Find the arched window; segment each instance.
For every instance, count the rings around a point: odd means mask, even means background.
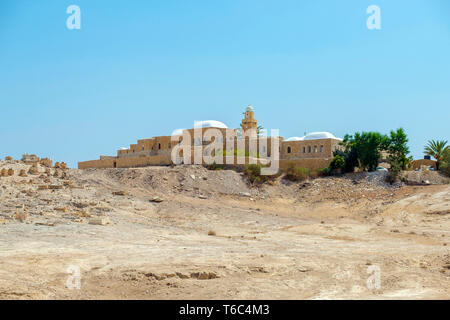
[[[321,145],[320,147],[320,151],[322,154],[323,150],[323,145]]]
[[[306,153],[306,147],[303,147],[302,150],[303,153]]]
[[[308,153],[311,153],[311,146],[308,146]]]
[[[318,152],[317,151],[317,146],[314,146],[314,153]]]
[[[161,147],[161,144],[159,142],[158,144],[158,148],[160,151]]]
[[[144,146],[142,146],[142,152],[144,150]]]
[[[287,153],[291,153],[291,148],[289,145],[287,148]]]

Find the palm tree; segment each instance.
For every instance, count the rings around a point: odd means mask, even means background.
[[[257,134],[258,136],[262,135],[264,128],[263,126],[258,126],[257,129]]]
[[[439,170],[439,164],[442,159],[445,152],[448,152],[449,146],[445,146],[447,145],[447,141],[443,141],[443,140],[440,141],[430,140],[426,146],[425,147],[424,151],[425,155],[432,156],[436,159],[436,169]]]

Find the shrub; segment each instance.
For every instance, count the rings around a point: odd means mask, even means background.
[[[329,176],[333,175],[333,171],[330,167],[329,165],[328,167],[326,167],[322,169],[321,170],[321,175],[324,176]]]
[[[331,161],[329,165],[330,169],[333,170],[341,170],[345,168],[345,160],[343,156],[337,155],[331,160]]]
[[[391,163],[391,167],[388,174],[386,178],[386,182],[388,182],[391,184],[392,184],[400,180],[400,178],[399,180],[402,170],[403,166],[403,162],[402,160],[398,160],[396,161],[392,161]]]
[[[224,165],[222,164],[218,164],[214,162],[215,163],[206,166],[207,169],[210,170],[224,170]]]
[[[289,163],[287,168],[286,171],[285,178],[291,181],[303,181],[307,179],[309,175],[309,171],[308,169],[299,167],[294,164],[296,163]]]
[[[271,175],[273,176],[267,175],[262,175],[261,172],[261,168],[265,167],[264,165],[260,164],[247,164],[244,170],[244,174],[247,178],[252,184],[261,184],[265,182],[272,181],[279,175]]]
[[[335,150],[333,153],[334,156],[339,155],[343,157],[345,162],[344,172],[354,172],[354,168],[359,166],[358,157],[357,159],[356,149],[348,148],[347,148],[343,151],[339,149]]]
[[[450,150],[448,147],[444,152],[441,161],[440,168],[439,168],[442,173],[450,177]]]

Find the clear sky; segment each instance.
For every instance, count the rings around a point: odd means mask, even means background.
[[[340,137],[352,132],[375,130],[384,133],[402,126],[409,136],[411,153],[416,158],[422,157],[423,147],[429,139],[450,139],[450,0],[357,0],[335,1],[197,0],[193,1],[157,0],[128,1],[96,0],[0,0],[0,157],[11,155],[18,159],[24,153],[32,153],[76,166],[77,161],[95,159],[101,154],[114,156],[117,150],[141,139],[159,135],[170,135],[173,129],[193,127],[194,120],[219,120],[234,128],[238,128],[245,106],[253,105],[259,124],[268,129],[279,129],[283,137],[302,136],[304,132],[329,131]],[[81,30],[68,30],[66,8],[73,3],[81,8]],[[366,25],[368,5],[378,5],[381,10],[381,30],[369,30]]]

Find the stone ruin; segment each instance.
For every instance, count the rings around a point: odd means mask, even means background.
[[[29,167],[28,174],[30,174],[34,175],[39,173],[37,162],[35,164],[34,162],[30,168]]]
[[[15,172],[14,171],[14,170],[10,168],[8,169],[3,168],[0,172],[0,177],[4,177],[13,176]]]
[[[27,175],[24,169],[21,169],[19,173],[19,176],[22,177],[27,177]]]
[[[23,154],[22,157],[21,161],[27,164],[31,164],[39,162],[40,158],[38,157],[34,154],[31,155],[27,154]]]
[[[56,162],[54,166],[54,168],[59,169],[67,169],[67,164],[64,162]]]
[[[47,158],[43,158],[38,162],[43,166],[49,168],[51,168],[53,164],[53,161],[51,159]]]

